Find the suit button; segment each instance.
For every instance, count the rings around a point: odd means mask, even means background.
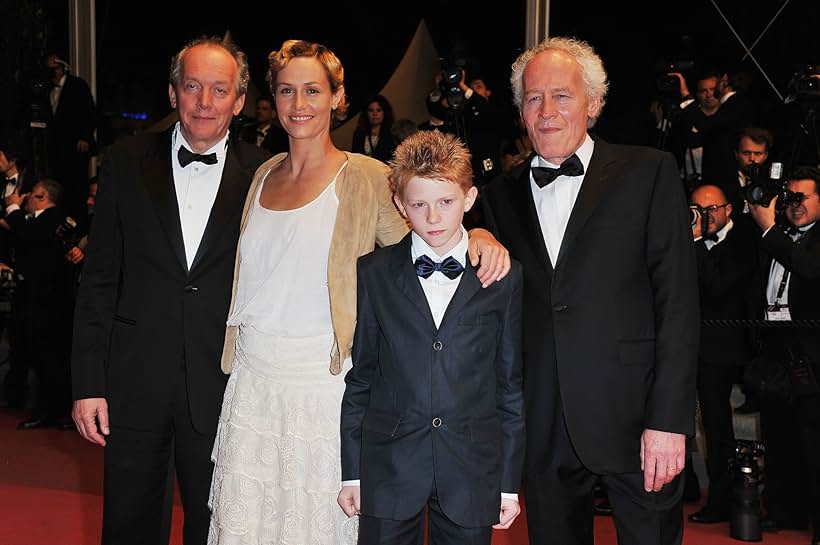
[[[566,305],[560,304],[556,304],[552,306],[553,311],[558,312],[564,311],[567,307]]]
[[[193,285],[187,285],[183,287],[184,291],[184,292],[189,293],[198,291],[198,287]]]
[[[442,425],[442,421],[441,418],[437,417],[436,417],[432,420],[432,426],[435,428],[437,428],[441,426]]]
[[[442,342],[438,340],[435,340],[432,346],[435,351],[439,351],[442,350],[443,346]]]

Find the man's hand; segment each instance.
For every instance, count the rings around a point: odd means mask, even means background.
[[[511,264],[508,250],[498,242],[490,232],[481,228],[474,228],[469,232],[468,251],[470,262],[474,267],[478,265],[480,259],[480,267],[477,271],[477,276],[485,288],[508,274]]]
[[[105,398],[87,398],[74,401],[72,413],[72,418],[81,436],[85,439],[101,446],[106,446],[106,441],[105,437],[110,434],[107,402]]]
[[[492,526],[495,529],[508,529],[512,524],[520,512],[520,505],[518,501],[507,498],[502,498],[499,519],[499,523]]]
[[[65,254],[65,258],[71,263],[76,265],[80,263],[84,258],[84,253],[78,246],[74,246]]]
[[[686,436],[682,434],[645,429],[642,435],[640,448],[641,468],[644,473],[645,482],[644,487],[647,492],[660,491],[664,485],[672,481],[677,475],[683,471],[685,464],[685,456]]]
[[[16,188],[12,193],[5,197],[5,207],[12,205],[22,206],[23,200],[27,197],[28,193],[22,194],[22,196]]]
[[[700,210],[697,210],[695,223],[692,226],[693,239],[697,239],[703,236],[703,215]],[[690,210],[695,210],[693,209],[690,208]]]
[[[360,513],[360,486],[344,486],[338,495],[337,502],[348,517],[351,517]]]
[[[90,147],[89,143],[87,141],[80,139],[77,143],[77,151],[81,153],[86,153],[89,151]]]
[[[758,225],[764,232],[776,224],[776,205],[777,195],[770,202],[768,206],[764,206],[756,204],[749,204],[749,210],[752,217]]]
[[[0,262],[0,271],[7,271],[11,273],[15,272],[14,271],[13,268],[4,263]]]

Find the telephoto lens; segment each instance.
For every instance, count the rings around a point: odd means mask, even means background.
[[[761,460],[764,450],[763,444],[757,441],[737,440],[734,458],[730,461],[733,477],[731,510],[730,519],[730,536],[735,539],[745,541],[762,541],[760,489],[762,473]]]

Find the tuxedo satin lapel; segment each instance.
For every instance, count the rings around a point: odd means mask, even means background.
[[[219,188],[206,225],[202,238],[191,266],[192,275],[207,256],[207,251],[216,246],[220,238],[231,231],[225,227],[232,218],[241,213],[253,172],[248,171],[240,164],[240,160],[234,146],[229,144]]]
[[[528,167],[523,169],[518,179],[514,181],[511,190],[511,198],[521,224],[521,230],[533,252],[544,266],[548,274],[552,274],[553,267],[545,244],[532,194],[530,179],[530,163],[534,155],[525,163]]]
[[[429,306],[411,259],[411,235],[407,234],[393,249],[391,271],[396,281],[397,286],[429,326],[435,330],[435,326]]]
[[[594,151],[575,204],[571,213],[558,255],[557,262],[559,263],[571,247],[587,221],[601,200],[607,189],[609,180],[618,175],[620,163],[615,157],[608,153],[605,143],[598,141]]]
[[[172,249],[183,269],[187,271],[187,266],[178,205],[173,179],[171,160],[171,133],[167,132],[156,139],[156,147],[148,152],[142,163],[142,174],[143,182],[158,218],[165,232]]]
[[[456,320],[464,307],[476,294],[482,288],[475,269],[471,264],[468,258],[458,286],[447,308],[440,324],[439,331],[445,331],[445,328],[449,327],[451,321]]]

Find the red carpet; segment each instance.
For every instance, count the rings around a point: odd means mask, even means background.
[[[99,543],[101,523],[102,449],[82,440],[76,432],[51,430],[16,431],[16,423],[27,415],[0,408],[0,545],[93,545]],[[728,523],[712,525],[686,525],[684,545],[726,545],[744,543],[728,537]],[[527,545],[525,517],[521,516],[508,532],[495,532],[493,545]],[[767,545],[808,545],[809,533],[784,531],[778,534],[764,534],[763,543]],[[616,541],[611,517],[596,517],[596,545],[614,545]],[[177,505],[172,532],[172,545],[181,545],[181,509]],[[698,505],[686,505],[687,514],[697,509]]]

